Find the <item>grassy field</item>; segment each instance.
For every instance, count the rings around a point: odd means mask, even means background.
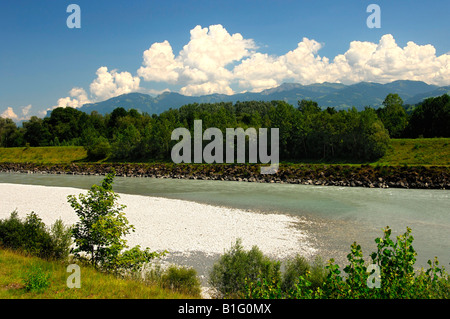
[[[450,165],[450,138],[421,138],[417,139],[391,139],[391,145],[386,154],[380,159],[372,164],[389,165],[437,165],[443,165],[447,166]]]
[[[419,139],[392,139],[387,154],[375,162],[368,164],[377,165],[388,165],[392,166],[413,165],[423,165],[450,166],[450,138],[423,138]],[[87,154],[84,148],[79,146],[61,146],[59,147],[0,148],[0,163],[23,163],[46,164],[60,164],[76,162],[85,162]],[[327,164],[322,161],[315,161],[311,164]],[[334,162],[330,164],[349,164],[346,162],[342,163]]]
[[[75,162],[85,160],[87,155],[85,148],[84,147],[78,146],[60,146],[56,147],[30,147],[0,148],[0,162],[9,163],[24,163],[47,164],[58,164]]]
[[[99,272],[90,267],[81,267],[81,288],[67,288],[67,279],[70,274],[67,270],[67,265],[60,262],[51,262],[35,257],[26,256],[20,253],[4,249],[0,249],[0,299],[177,299],[181,298],[186,299],[196,298],[195,297],[160,288],[159,286],[150,286],[134,280],[121,279],[109,274]],[[28,291],[25,287],[25,279],[29,271],[33,266],[41,269],[43,274],[49,275],[50,286],[44,290],[40,291]]]

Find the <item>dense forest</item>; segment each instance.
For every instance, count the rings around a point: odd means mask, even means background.
[[[279,128],[279,153],[281,161],[312,159],[357,160],[374,160],[384,155],[390,138],[410,137],[450,137],[450,96],[446,94],[439,97],[426,99],[412,109],[404,106],[401,98],[396,94],[389,94],[384,101],[383,107],[376,109],[368,107],[359,112],[354,108],[338,111],[332,108],[321,109],[316,102],[305,100],[299,101],[296,107],[282,101],[263,102],[259,101],[205,104],[189,104],[176,109],[171,109],[158,115],[142,114],[134,109],[127,110],[119,107],[109,114],[102,115],[94,110],[90,115],[70,107],[54,109],[49,116],[43,119],[34,116],[19,127],[10,119],[0,118],[0,147],[11,147],[75,145],[83,146],[87,149],[90,159],[96,160],[108,157],[112,160],[133,161],[170,161],[171,149],[179,141],[171,139],[171,133],[175,128],[184,127],[193,132],[195,119],[202,119],[203,129],[216,126],[224,133],[226,128],[269,128]],[[203,141],[205,146],[210,141]]]

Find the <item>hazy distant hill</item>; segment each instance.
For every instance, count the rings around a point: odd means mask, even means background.
[[[405,101],[405,104],[416,104],[422,101],[427,98],[432,97],[440,96],[444,94],[450,94],[450,86],[447,86],[443,87],[439,87],[436,89],[432,91],[417,94],[410,98]]]
[[[450,91],[450,86],[440,87],[417,81],[401,80],[385,84],[362,82],[350,85],[335,83],[327,83],[304,85],[293,83],[285,83],[276,88],[268,89],[258,93],[240,93],[232,95],[216,94],[197,96],[185,96],[178,93],[166,92],[155,97],[146,94],[136,93],[129,93],[100,102],[91,104],[86,104],[79,109],[88,113],[95,110],[102,114],[111,113],[115,108],[120,107],[127,109],[133,108],[151,114],[158,114],[170,108],[175,108],[192,103],[204,103],[231,102],[256,100],[261,101],[283,100],[295,106],[299,100],[305,99],[317,101],[322,108],[331,107],[342,109],[354,106],[359,110],[367,106],[378,108],[389,93],[397,93],[407,105],[420,103],[424,98],[438,96]]]

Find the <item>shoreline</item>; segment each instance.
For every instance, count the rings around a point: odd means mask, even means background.
[[[81,163],[57,164],[8,163],[0,163],[0,172],[8,173],[45,174],[101,175],[105,175],[114,167],[117,176],[130,177],[141,177],[232,181],[270,183],[278,183],[331,186],[382,188],[440,189],[450,189],[450,167],[442,166],[372,166],[365,164],[357,165],[335,164],[281,164],[277,173],[272,175],[263,175],[259,173],[260,165],[254,164],[184,164],[162,163],[143,164],[139,163]]]
[[[245,249],[251,249],[255,244],[265,254],[273,258],[281,260],[293,257],[298,253],[306,257],[314,256],[318,250],[315,243],[315,238],[305,227],[306,221],[299,217],[274,213],[269,214],[193,202],[185,200],[119,193],[118,202],[127,206],[124,211],[130,223],[135,226],[135,231],[125,237],[130,247],[137,245],[156,251],[168,250],[169,254],[161,259],[163,263],[168,262],[195,268],[205,286],[207,276],[214,262],[240,238]],[[33,210],[48,227],[60,217],[66,225],[72,225],[78,221],[78,217],[66,199],[68,195],[86,194],[87,190],[69,187],[0,183],[0,191],[2,195],[2,204],[0,208],[0,219],[8,218],[15,209],[22,219]]]

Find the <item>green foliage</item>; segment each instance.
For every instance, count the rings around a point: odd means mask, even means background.
[[[137,246],[128,251],[124,250],[127,248],[126,240],[122,238],[134,230],[134,226],[129,224],[128,220],[123,212],[125,205],[120,205],[116,203],[119,196],[112,190],[112,186],[115,175],[114,171],[106,175],[101,186],[93,185],[86,195],[79,194],[78,199],[73,195],[68,195],[68,201],[80,219],[73,227],[73,234],[75,246],[73,252],[76,257],[82,259],[88,258],[91,264],[96,267],[103,270],[118,273],[139,268],[145,263],[165,253],[153,253],[146,249],[143,251]]]
[[[448,299],[450,295],[450,279],[444,268],[439,266],[437,258],[433,261],[428,261],[429,269],[417,271],[414,267],[416,253],[412,245],[413,237],[409,228],[404,234],[397,236],[397,241],[391,240],[391,229],[386,227],[383,238],[376,238],[377,251],[371,254],[371,263],[367,264],[364,258],[361,246],[354,242],[350,248],[350,252],[347,256],[348,264],[342,269],[331,258],[325,268],[319,258],[311,266],[304,257],[298,256],[288,262],[283,276],[267,276],[260,270],[256,270],[252,277],[245,278],[244,284],[238,280],[232,290],[240,297],[261,299],[270,298],[321,299],[420,299],[433,298]],[[222,268],[222,272],[228,271],[219,278],[236,278],[244,266]],[[377,278],[377,269],[369,270],[368,265],[377,265],[379,272],[379,278]],[[375,285],[378,280],[379,286]]]
[[[28,291],[38,292],[42,292],[46,290],[50,285],[50,274],[45,272],[39,267],[35,265],[31,265],[31,266],[28,270],[24,276],[23,280],[24,284],[24,288]]]
[[[64,259],[68,257],[71,241],[71,229],[63,224],[59,218],[49,230],[39,217],[33,212],[27,215],[24,222],[18,216],[17,211],[13,211],[9,219],[0,220],[0,245],[13,249],[18,249],[30,254],[38,256],[43,258]]]
[[[426,99],[414,109],[411,115],[408,127],[406,129],[407,136],[412,138],[421,137],[431,138],[434,137],[450,137],[450,97],[447,93],[439,97],[431,98]]]
[[[144,277],[144,282],[158,285],[163,288],[169,289],[195,296],[200,296],[201,290],[201,284],[195,269],[171,264],[167,267],[161,267],[161,265],[155,264],[149,268],[145,268]]]
[[[176,142],[171,140],[171,130],[180,127],[188,128],[192,134],[194,121],[201,118],[204,128],[217,127],[224,133],[226,128],[279,128],[280,161],[301,160],[343,160],[366,161],[377,159],[385,154],[389,138],[406,137],[450,137],[450,98],[448,94],[425,100],[414,108],[411,114],[406,113],[401,98],[396,94],[387,94],[382,107],[376,110],[369,107],[361,111],[351,108],[345,110],[332,108],[321,109],[317,102],[306,100],[298,101],[298,107],[293,106],[284,101],[248,101],[232,103],[228,102],[183,105],[178,109],[170,109],[158,115],[141,114],[135,109],[126,110],[119,106],[110,114],[102,115],[94,111],[90,115],[70,107],[54,109],[47,118],[41,119],[35,117],[23,122],[23,127],[19,127],[10,119],[0,119],[0,147],[19,147],[28,144],[33,147],[38,146],[76,145],[85,147],[88,153],[89,159],[98,160],[110,157],[116,161],[155,160],[170,160],[171,148]]]
[[[377,113],[382,122],[389,133],[390,137],[397,138],[402,136],[408,124],[408,116],[403,106],[403,102],[401,98],[396,94],[388,94],[383,103],[383,108],[377,109]]]
[[[244,250],[239,238],[228,252],[222,255],[220,259],[214,264],[209,277],[209,282],[216,291],[217,295],[223,297],[235,297],[240,296],[245,293],[245,285],[257,285],[258,281],[279,282],[281,278],[280,267],[280,263],[272,260],[267,257],[255,246],[249,251]]]
[[[305,280],[308,280],[310,284],[308,286],[312,289],[316,289],[321,287],[326,275],[325,267],[320,257],[315,258],[312,264],[304,257],[300,255],[296,255],[293,259],[287,261],[286,264],[285,270],[283,274],[283,279],[281,287],[283,291],[291,291],[295,289],[296,285],[306,284]],[[305,282],[301,282],[302,279]]]
[[[194,295],[200,295],[200,282],[197,276],[197,272],[192,268],[187,268],[179,266],[171,265],[162,275],[162,287],[171,289],[177,291]]]
[[[99,137],[93,138],[89,143],[85,145],[85,150],[86,148],[88,158],[91,160],[98,160],[108,158],[111,153],[111,146],[107,138],[101,136]]]
[[[90,254],[91,263],[96,266],[104,262],[108,259],[114,259],[125,246],[125,240],[120,237],[134,230],[133,226],[128,225],[128,222],[122,211],[126,207],[123,205],[116,205],[115,201],[119,196],[112,191],[112,185],[114,177],[114,173],[109,173],[105,178],[101,186],[93,185],[87,194],[79,194],[79,202],[74,195],[68,195],[68,201],[79,217],[79,221],[73,226],[73,235],[76,247],[73,251],[77,257],[81,257],[81,253],[86,253]]]
[[[52,240],[53,244],[53,250],[54,258],[59,259],[64,259],[68,257],[70,252],[70,247],[72,244],[72,228],[65,225],[61,219],[57,219],[51,227],[50,230],[50,236]]]
[[[15,249],[23,248],[25,238],[24,237],[24,225],[18,216],[18,211],[13,211],[8,219],[0,220],[0,245],[10,248]]]
[[[25,133],[23,128],[18,128],[17,126],[11,119],[7,118],[0,117],[0,147],[17,147],[25,145],[24,134]]]
[[[112,153],[114,158],[123,159],[132,159],[135,149],[139,144],[141,140],[141,137],[140,133],[133,124],[129,124],[123,129],[115,135],[112,146]]]
[[[106,258],[104,263],[103,268],[111,272],[118,274],[121,272],[125,271],[125,274],[133,273],[137,273],[145,264],[154,259],[162,256],[168,252],[166,251],[161,253],[152,251],[149,248],[143,249],[138,245],[128,250],[123,250],[117,255],[112,255],[113,259],[112,257]]]

